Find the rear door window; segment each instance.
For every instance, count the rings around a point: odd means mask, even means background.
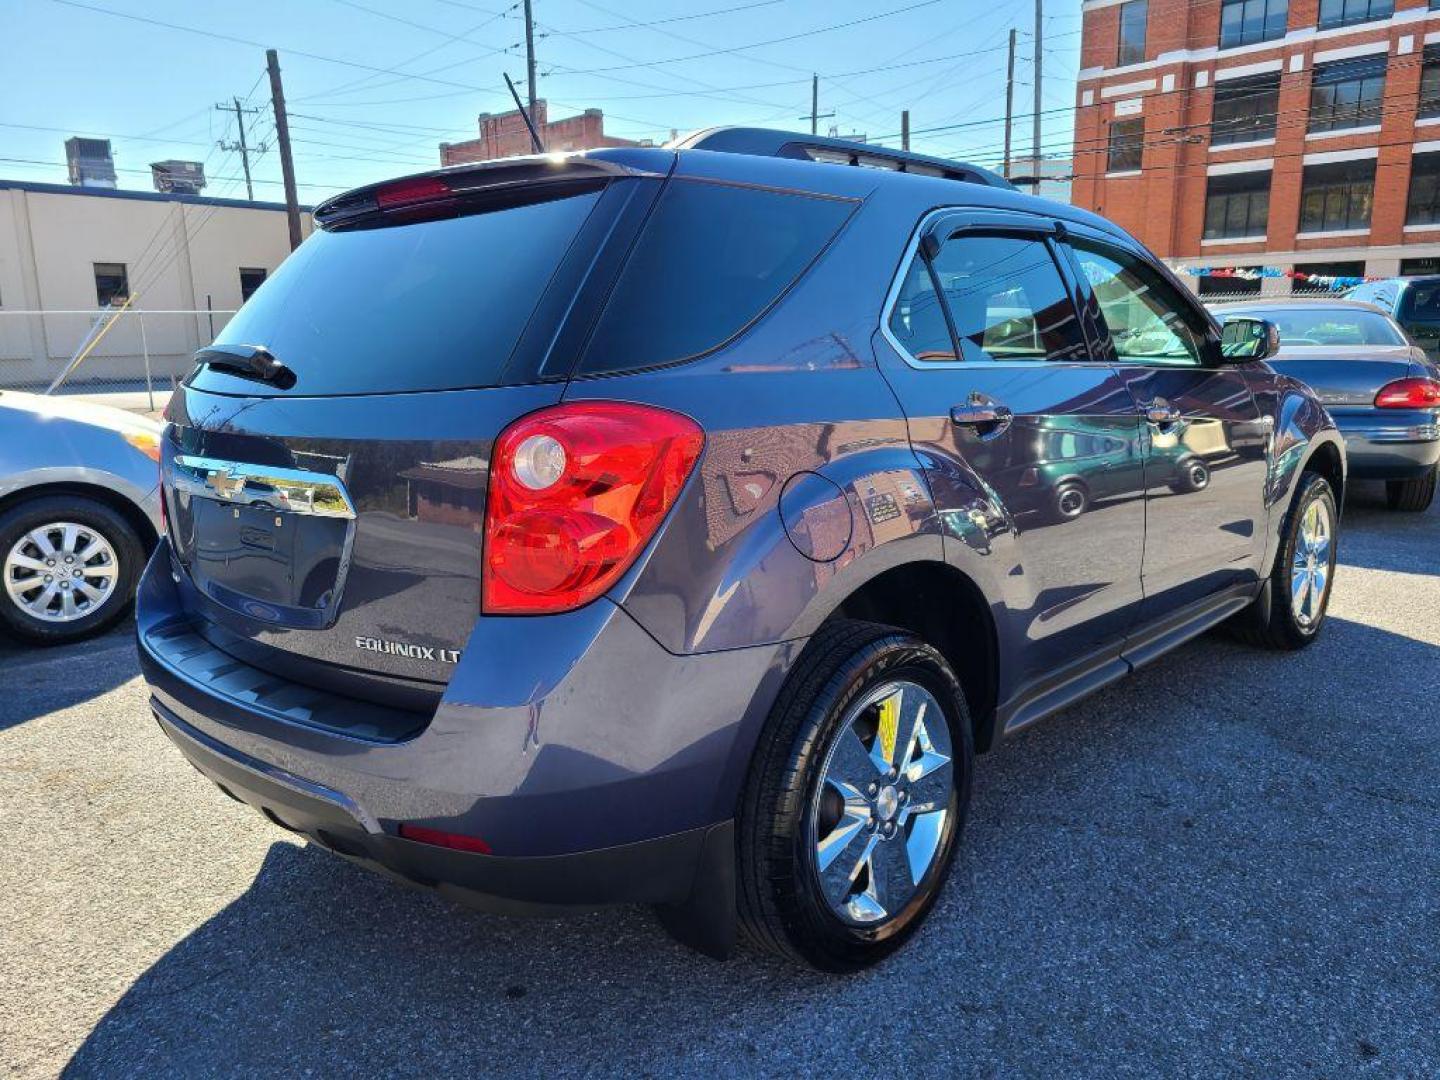
[[[858,205],[854,200],[678,178],[670,180],[635,247],[598,323],[580,369],[583,374],[599,374],[650,367],[689,359],[723,346],[759,318],[818,257]]]
[[[293,395],[341,395],[488,387],[534,375],[507,371],[512,352],[539,300],[601,196],[597,190],[466,215],[373,228],[315,232],[258,289],[217,337],[217,345],[261,345],[296,373]],[[191,380],[197,388],[260,395],[283,393],[271,383],[240,379],[200,368]]]
[[[919,254],[914,259],[887,322],[892,335],[916,361],[954,361],[956,357],[943,314],[948,309],[957,335],[961,361],[1081,359],[1085,352],[1083,336],[1072,300],[1045,241],[1036,236],[963,233],[946,241],[929,266]],[[945,307],[936,302],[935,285],[939,286]]]

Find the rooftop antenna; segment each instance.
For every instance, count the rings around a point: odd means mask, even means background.
[[[538,153],[545,153],[545,148],[529,113],[521,101],[514,85],[508,73],[504,73],[504,78],[513,99],[524,121],[529,132],[534,150]]]

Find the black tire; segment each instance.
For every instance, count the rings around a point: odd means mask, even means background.
[[[781,692],[756,751],[740,809],[737,833],[738,899],[741,931],[753,944],[796,962],[831,972],[852,972],[877,962],[903,945],[933,907],[948,874],[969,802],[974,746],[969,717],[958,680],[942,656],[915,636],[890,626],[846,620],[825,625],[812,639]],[[854,704],[882,683],[902,677],[928,691],[942,706],[950,737],[952,782],[943,831],[928,868],[914,894],[899,911],[870,927],[847,923],[831,910],[806,849],[806,816],[813,805],[831,738]]]
[[[1271,574],[1260,596],[1229,623],[1230,628],[1237,638],[1253,646],[1276,650],[1297,650],[1311,644],[1323,629],[1328,602],[1332,591],[1338,541],[1338,513],[1333,491],[1327,480],[1316,472],[1306,471],[1301,476],[1296,493],[1284,522],[1280,545]],[[1331,530],[1325,584],[1318,611],[1307,624],[1299,620],[1291,600],[1291,572],[1300,535],[1300,523],[1308,507],[1318,499],[1328,512]]]
[[[1078,520],[1089,508],[1090,504],[1089,492],[1084,484],[1078,481],[1071,480],[1063,483],[1055,490],[1052,502],[1052,517],[1059,522]]]
[[[1407,512],[1422,512],[1428,509],[1432,503],[1435,495],[1437,483],[1437,469],[1431,469],[1424,477],[1400,481],[1386,481],[1386,497],[1387,505],[1390,510]]]
[[[1178,464],[1176,470],[1176,479],[1169,485],[1172,491],[1178,494],[1198,492],[1208,487],[1210,476],[1208,465],[1201,458],[1196,457],[1185,460]]]
[[[128,521],[114,509],[94,499],[75,495],[36,495],[12,506],[0,514],[0,574],[9,573],[2,568],[11,550],[28,533],[50,523],[69,522],[93,531],[107,541],[114,553],[117,571],[104,600],[92,611],[65,622],[46,621],[25,610],[11,595],[6,582],[0,583],[0,629],[23,642],[40,645],[57,645],[77,641],[100,633],[112,626],[131,609],[135,588],[146,558],[143,544]]]

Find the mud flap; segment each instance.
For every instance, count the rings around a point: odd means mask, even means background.
[[[727,959],[734,950],[737,934],[736,881],[734,821],[727,821],[711,827],[706,833],[689,898],[682,903],[653,905],[663,927],[678,942],[715,959]]]

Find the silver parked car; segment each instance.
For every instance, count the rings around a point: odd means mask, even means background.
[[[128,612],[142,567],[161,532],[157,466],[161,426],[147,418],[108,407],[68,399],[0,391],[0,564],[4,586],[0,593],[0,630],[32,643],[57,645],[103,631]]]
[[[1243,315],[1271,320],[1280,330],[1280,350],[1269,362],[1277,370],[1308,383],[1328,409],[1345,439],[1350,472],[1352,478],[1386,481],[1387,505],[1396,510],[1423,511],[1429,507],[1435,495],[1440,454],[1440,369],[1385,310],[1370,303],[1330,297],[1288,297],[1212,305],[1217,316]]]

